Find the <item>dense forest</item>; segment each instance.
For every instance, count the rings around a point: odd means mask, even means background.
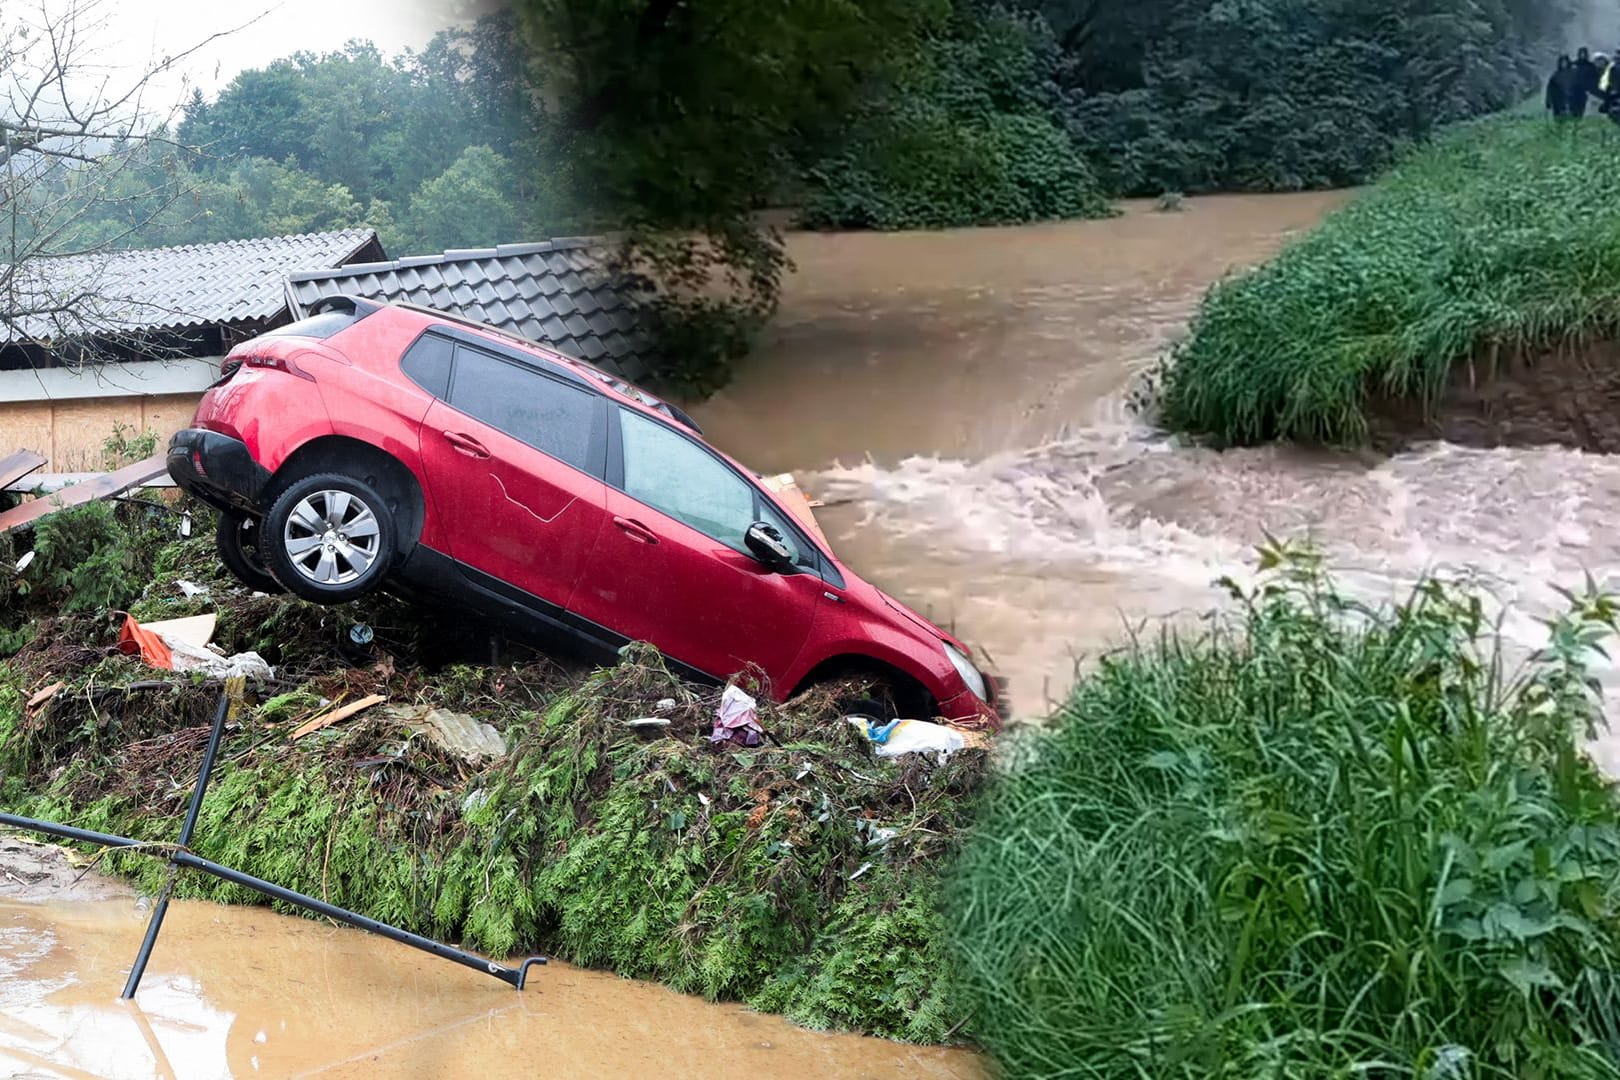
[[[422,51],[387,58],[363,40],[328,55],[301,53],[237,75],[212,101],[196,94],[168,139],[151,142],[113,173],[63,163],[49,193],[58,248],[176,244],[370,224],[394,256],[608,229],[627,235],[627,262],[652,269],[666,290],[724,278],[730,300],[686,300],[663,330],[717,352],[677,375],[697,384],[724,378],[725,361],[773,306],[785,262],[780,239],[755,224],[754,210],[790,204],[810,227],[932,227],[1107,214],[1110,196],[1290,189],[1360,184],[1442,125],[1507,107],[1527,97],[1581,26],[1578,0],[814,0],[764,6],[749,0],[516,0],[513,8],[439,35]]]

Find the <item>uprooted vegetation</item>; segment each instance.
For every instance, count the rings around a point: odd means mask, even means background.
[[[1459,365],[1466,370],[1466,386],[1512,375],[1533,392],[1541,360],[1614,338],[1620,319],[1620,173],[1614,169],[1615,135],[1609,124],[1551,125],[1520,116],[1467,124],[1413,153],[1383,180],[1269,264],[1213,288],[1164,374],[1161,415],[1170,428],[1241,445],[1279,438],[1338,444],[1366,441],[1384,402],[1416,407],[1402,435],[1423,437],[1435,412],[1450,398]],[[1578,421],[1560,420],[1572,386],[1563,369],[1541,395],[1488,396],[1471,407],[1520,413],[1482,424],[1440,426],[1441,432],[1542,442],[1561,425],[1576,428],[1558,441],[1587,446]],[[1612,394],[1612,379],[1589,386]],[[1593,410],[1613,414],[1612,398]]]
[[[1260,589],[1234,592],[1243,614],[1207,637],[1146,642],[1103,664],[985,802],[950,890],[951,922],[974,1033],[1010,1077],[1468,1077],[1617,1077],[1620,1069],[1620,803],[1579,747],[1601,716],[1589,663],[1620,615],[1611,597],[1589,591],[1551,626],[1549,646],[1522,672],[1506,673],[1476,593],[1431,580],[1395,609],[1369,609],[1340,596],[1307,552],[1272,551],[1276,570]]]
[[[216,641],[228,651],[257,650],[278,669],[229,728],[192,848],[200,855],[374,917],[502,957],[533,951],[780,1013],[811,1026],[846,1028],[922,1042],[947,1041],[960,1027],[935,899],[940,868],[985,772],[985,751],[963,750],[941,765],[924,755],[882,760],[834,709],[832,690],[778,708],[760,694],[760,724],[774,737],[755,749],[708,742],[720,691],[680,683],[651,651],[631,651],[617,668],[590,672],[536,657],[494,665],[443,663],[413,612],[392,600],[329,609],[246,592],[222,574],[201,518],[190,541],[170,541],[173,513],[128,506],[84,510],[156,573],[134,596],[114,589],[112,605],[146,620],[217,611]],[[45,586],[55,567],[42,531],[29,594],[12,593],[11,618],[29,616],[22,647],[0,663],[0,802],[9,810],[152,841],[174,840],[221,687],[203,676],[154,670],[114,649],[118,620],[99,599],[75,606],[72,582]],[[429,705],[469,715],[499,731],[507,749],[498,760],[467,760],[425,737],[396,712]],[[246,904],[263,898],[209,877],[182,875],[179,894]],[[111,852],[100,864],[154,889],[164,873],[161,860]],[[296,739],[291,734],[307,721],[374,692],[390,702]],[[372,625],[376,641],[362,649],[347,642],[354,621]],[[186,598],[176,581],[203,586],[207,594]],[[58,681],[63,686],[30,708],[29,700]],[[668,719],[667,727],[629,725],[645,717]]]

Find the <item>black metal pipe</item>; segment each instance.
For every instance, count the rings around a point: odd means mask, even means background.
[[[229,711],[230,695],[227,690],[221,693],[192,796],[178,839],[178,848],[183,849],[190,844]],[[170,856],[170,873],[162,886],[141,945],[121,995],[122,1000],[133,999],[148,963],[172,895],[177,861]]]
[[[528,968],[546,963],[545,957],[531,957],[514,969],[371,919],[223,866],[184,851],[174,854],[175,862],[286,902],[494,976],[520,990],[524,988]],[[140,847],[144,842],[125,837],[81,829],[56,823],[0,813],[0,825],[70,840],[116,848]],[[160,857],[164,852],[151,852]]]
[[[74,841],[108,847],[135,847],[147,843],[124,837],[82,829],[57,823],[0,813],[0,825]]]

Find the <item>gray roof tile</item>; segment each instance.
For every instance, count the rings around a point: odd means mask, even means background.
[[[378,300],[415,303],[470,317],[586,360],[605,362],[625,374],[646,372],[651,348],[638,323],[628,287],[615,282],[604,266],[600,240],[573,239],[457,251],[353,269],[291,273],[287,280],[298,302],[306,307],[317,298],[340,290]]]
[[[22,333],[49,342],[88,333],[178,329],[216,324],[275,319],[286,310],[285,276],[295,271],[329,271],[342,267],[376,239],[371,229],[346,230],[34,260],[24,267],[15,282],[20,306],[33,307],[40,300],[74,291],[91,291],[97,298],[75,317],[38,316],[20,319]],[[10,340],[12,331],[0,327],[0,341]]]

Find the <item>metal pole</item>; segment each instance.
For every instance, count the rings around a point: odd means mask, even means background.
[[[494,976],[520,990],[524,988],[528,968],[546,963],[545,957],[530,957],[514,969],[371,919],[223,866],[184,851],[174,853],[175,862],[286,902]],[[133,847],[140,849],[142,841],[41,820],[0,813],[0,825],[70,840],[114,848]]]
[[[190,843],[222,735],[230,703],[229,690],[221,693],[191,801],[180,832],[176,854]],[[178,863],[172,854],[169,861],[170,872],[161,889],[140,948],[121,995],[124,1000],[133,999],[148,963],[170,901]]]

